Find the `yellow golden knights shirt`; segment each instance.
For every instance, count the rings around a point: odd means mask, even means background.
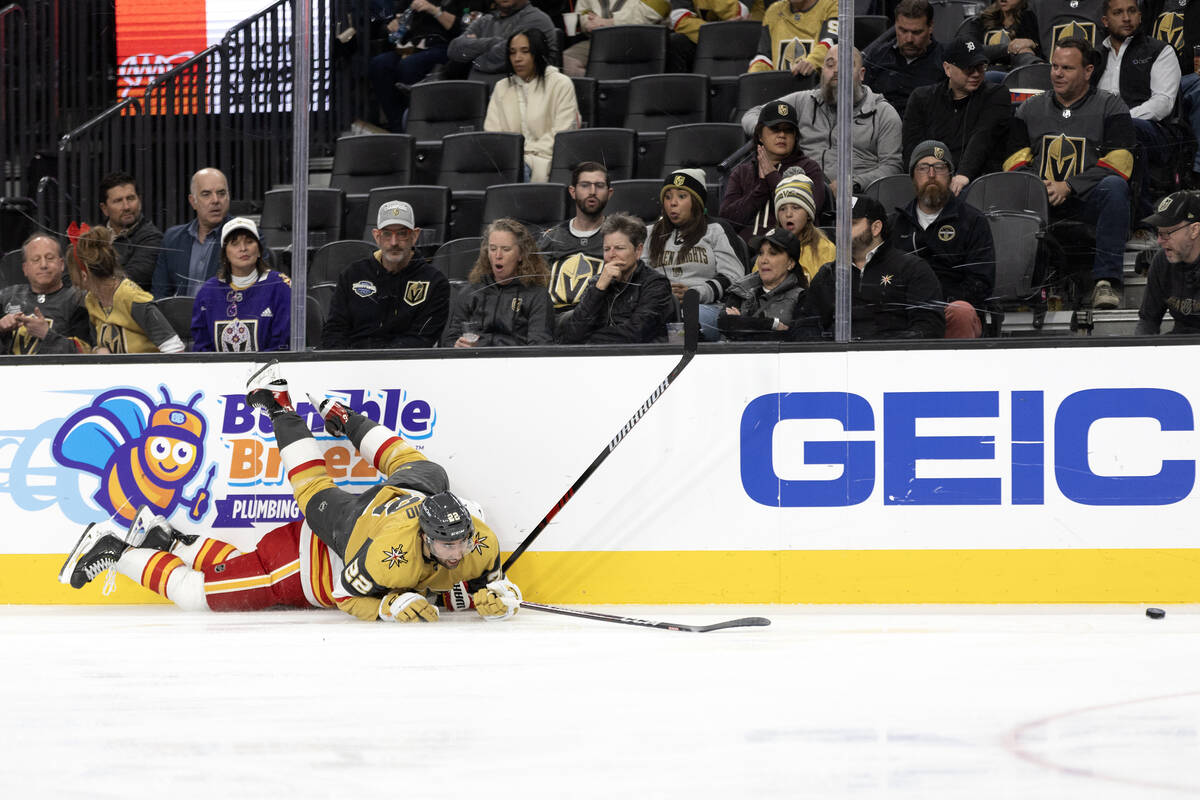
[[[821,69],[831,43],[836,42],[838,5],[837,0],[818,0],[811,9],[801,12],[792,12],[788,0],[777,0],[766,9],[757,54],[750,63],[749,72],[777,70],[791,70],[793,64],[807,59],[817,70]]]
[[[141,288],[131,280],[125,279],[117,287],[111,309],[104,309],[94,293],[88,292],[85,303],[94,332],[94,340],[96,348],[107,347],[111,353],[148,353],[159,352],[159,347],[176,335],[170,324],[153,303],[153,296]]]
[[[389,483],[374,491],[365,507],[352,522],[343,560],[306,530],[302,534],[302,578],[309,601],[319,605],[334,605],[363,620],[378,620],[380,607],[404,592],[446,592],[459,582],[465,582],[470,593],[503,576],[498,539],[488,526],[475,516],[476,546],[451,570],[424,556],[417,511],[425,496],[422,492],[393,483],[403,484],[403,471],[428,459],[387,430],[376,425],[359,446],[360,453],[388,476]],[[308,506],[319,493],[334,486],[322,460],[314,460],[288,472],[299,507],[309,516]]]

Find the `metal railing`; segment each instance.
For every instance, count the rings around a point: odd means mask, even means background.
[[[292,123],[292,0],[281,0],[229,30],[221,42],[150,81],[141,97],[126,100],[64,135],[59,142],[57,225],[61,231],[71,220],[95,220],[98,183],[109,172],[120,170],[136,175],[142,192],[144,213],[161,228],[187,221],[192,215],[187,199],[190,177],[198,168],[217,167],[228,176],[235,211],[253,211],[267,189],[291,181],[293,140]],[[366,42],[348,56],[333,59],[334,20],[350,21],[365,33],[367,22],[362,4],[344,0],[313,0],[313,35],[310,149],[314,156],[331,154],[338,136],[362,110],[367,92],[355,86],[365,69]]]

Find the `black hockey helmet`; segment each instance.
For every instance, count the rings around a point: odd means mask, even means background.
[[[447,491],[428,496],[418,509],[419,524],[423,534],[431,541],[444,542],[455,542],[472,538],[475,531],[471,514],[458,497]]]

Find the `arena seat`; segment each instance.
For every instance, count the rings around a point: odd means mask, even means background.
[[[593,161],[604,164],[609,173],[609,181],[632,178],[636,172],[636,132],[628,128],[587,128],[561,132],[555,138],[549,177],[551,182],[569,184],[572,172],[577,164],[584,161]]]
[[[570,200],[565,183],[514,183],[493,185],[486,190],[484,202],[482,221],[485,225],[496,219],[507,217],[515,219],[524,224],[536,240],[548,228],[561,222],[570,215]]]
[[[375,248],[374,244],[360,240],[339,240],[325,245],[316,252],[308,268],[307,283],[310,287],[325,283],[335,282],[343,270],[352,263],[371,256]]]

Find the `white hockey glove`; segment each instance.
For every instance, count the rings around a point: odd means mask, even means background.
[[[437,621],[439,617],[438,609],[433,605],[421,594],[414,592],[407,592],[400,594],[390,594],[384,597],[380,604],[379,615],[380,620],[398,622]]]
[[[506,579],[501,579],[487,584],[485,588],[476,592],[472,597],[476,609],[480,615],[489,620],[499,620],[511,618],[517,611],[523,598],[519,588],[513,583]]]

